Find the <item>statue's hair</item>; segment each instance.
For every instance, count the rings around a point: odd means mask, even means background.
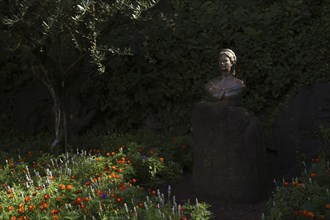
[[[237,58],[234,52],[230,49],[222,49],[219,54],[219,57],[223,54],[227,56],[229,58],[233,65],[232,68],[231,72],[234,77],[235,75],[235,67],[237,62]]]

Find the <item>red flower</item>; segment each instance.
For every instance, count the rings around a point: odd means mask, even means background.
[[[189,220],[189,217],[185,215],[183,216],[181,216],[180,220]]]
[[[77,202],[75,203],[81,203],[83,200],[83,198],[79,197],[78,198],[77,197],[75,201]]]
[[[50,198],[49,194],[45,194],[44,197],[45,200],[48,200]]]

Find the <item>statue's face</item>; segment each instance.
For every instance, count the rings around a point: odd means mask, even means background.
[[[222,72],[230,72],[233,65],[230,59],[226,55],[222,54],[219,59],[219,65]]]

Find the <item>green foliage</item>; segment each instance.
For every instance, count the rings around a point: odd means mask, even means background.
[[[153,132],[140,131],[140,132],[121,134],[101,135],[97,136],[92,134],[87,134],[83,136],[77,136],[73,138],[72,142],[73,146],[80,146],[86,149],[92,149],[99,148],[99,146],[107,146],[112,148],[116,150],[122,147],[131,149],[135,151],[138,150],[141,155],[148,156],[152,154],[156,154],[160,157],[166,158],[171,161],[175,161],[180,165],[181,169],[188,170],[192,168],[193,161],[192,146],[191,139],[189,135],[185,136],[175,136],[160,134]]]
[[[330,169],[329,164],[330,154],[322,152],[319,157],[313,158],[309,161],[304,162],[305,166],[308,166],[299,178],[294,178],[290,181],[283,180],[283,184],[277,187],[273,197],[269,204],[269,208],[267,214],[263,219],[275,220],[286,219],[290,220],[299,219],[326,219],[330,218],[330,201],[329,197]]]
[[[187,136],[182,136],[174,137],[147,132],[137,132],[139,133],[121,135],[117,134],[98,136],[93,135],[75,136],[72,140],[70,152],[75,152],[77,146],[91,152],[104,154],[114,152],[123,149],[128,158],[134,165],[134,173],[129,174],[132,178],[138,176],[141,178],[140,185],[154,187],[158,184],[164,181],[173,181],[177,180],[184,170],[192,170],[193,158],[190,138]],[[52,136],[45,134],[41,134],[37,136],[16,137],[15,139],[1,140],[0,148],[8,153],[0,154],[0,161],[5,161],[10,155],[17,154],[21,156],[31,154],[32,151],[38,155],[51,150],[50,144],[52,141]],[[88,168],[78,171],[83,175],[90,175],[95,171],[95,167],[89,168],[88,164],[90,160],[80,162]]]
[[[174,196],[172,200],[170,189],[166,198],[159,190],[146,190],[141,187],[143,176],[137,176],[135,162],[142,159],[137,151],[121,149],[119,151],[103,153],[99,150],[93,151],[79,150],[75,153],[68,153],[55,157],[48,154],[37,155],[30,152],[21,157],[10,157],[8,153],[5,164],[0,166],[0,180],[2,184],[0,191],[0,218],[5,219],[18,218],[41,219],[131,219],[168,219],[179,220],[183,214],[191,215],[191,219],[209,219],[211,213],[208,210],[209,206],[204,203],[194,205],[188,204],[178,205]],[[164,165],[155,162],[155,156],[151,156],[149,166],[155,165],[151,170],[151,176],[160,171]]]
[[[188,216],[189,216],[193,219],[200,220],[209,219],[212,217],[212,213],[208,210],[210,207],[211,206],[205,203],[199,203],[196,198],[196,205],[190,205],[189,203],[184,206],[184,208],[186,211]]]
[[[99,103],[99,121],[103,123],[99,131],[107,130],[120,132],[143,127],[155,130],[185,133],[190,131],[191,112],[194,104],[202,99],[204,95],[203,86],[205,82],[219,73],[217,62],[219,50],[227,47],[233,49],[238,57],[237,76],[246,82],[248,90],[243,103],[250,110],[258,114],[271,112],[289,93],[302,84],[311,83],[320,78],[329,76],[329,53],[330,21],[328,16],[330,8],[329,2],[318,3],[306,0],[294,1],[256,1],[245,3],[237,0],[229,1],[212,0],[203,2],[196,0],[172,1],[162,1],[149,10],[143,10],[147,5],[141,7],[138,13],[128,5],[111,9],[102,0],[99,6],[83,1],[68,10],[63,2],[63,9],[72,11],[72,18],[68,17],[70,27],[77,27],[75,32],[66,27],[67,33],[72,33],[74,45],[89,54],[99,70],[106,73],[100,76],[95,74],[89,75],[81,87],[81,95],[87,98],[91,97]],[[40,20],[38,31],[50,31],[49,27],[57,29],[57,24],[65,24],[62,20],[52,22],[56,15]],[[130,11],[133,17],[141,15],[140,19],[131,19],[117,12],[121,10]],[[102,9],[113,16],[106,18],[97,11]],[[65,49],[66,57],[71,58],[73,48],[69,48],[70,53]],[[94,68],[89,66],[88,72],[94,72]],[[89,20],[94,25],[87,25]],[[60,34],[66,33],[63,28]],[[104,32],[99,32],[95,29],[104,30]],[[99,22],[93,23],[96,18]],[[131,56],[119,56],[125,54]]]
[[[6,13],[3,19],[1,16],[1,26],[5,28],[3,32],[10,40],[10,47],[20,59],[22,65],[22,69],[27,69],[27,73],[32,73],[40,79],[49,91],[54,105],[55,121],[55,133],[56,139],[62,150],[66,152],[70,136],[70,121],[71,100],[75,92],[72,86],[77,76],[81,75],[84,63],[89,61],[95,64],[100,73],[105,72],[105,67],[103,63],[105,55],[109,53],[113,55],[125,55],[130,53],[124,48],[123,50],[108,40],[108,33],[111,32],[111,26],[112,18],[117,17],[129,17],[134,20],[140,17],[141,13],[154,5],[157,1],[149,0],[100,1],[70,0],[72,1],[55,0],[57,1],[13,1],[3,3],[4,7],[12,13]]]
[[[329,50],[327,44],[330,34],[328,26],[329,22],[326,15],[329,9],[328,3],[318,4],[308,1],[254,2],[243,4],[237,1],[207,1],[202,3],[198,1],[172,1],[148,13],[151,19],[144,24],[140,22],[126,23],[113,32],[112,39],[120,45],[125,45],[124,41],[134,42],[131,47],[131,51],[136,56],[126,57],[119,57],[108,62],[109,70],[113,74],[104,76],[101,83],[96,84],[100,95],[100,104],[105,116],[108,120],[106,126],[111,129],[126,129],[139,128],[148,120],[154,121],[154,129],[161,128],[172,131],[181,125],[189,126],[183,132],[189,131],[189,127],[192,109],[195,103],[202,99],[204,95],[203,86],[205,82],[219,73],[217,62],[219,50],[226,47],[232,48],[236,53],[238,57],[237,75],[247,83],[248,91],[244,99],[244,104],[247,108],[256,113],[262,113],[275,106],[291,91],[303,84],[311,83],[320,78],[327,76],[329,72],[328,59]],[[131,35],[124,37],[118,34],[131,29]]]

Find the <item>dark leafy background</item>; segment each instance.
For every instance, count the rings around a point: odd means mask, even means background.
[[[122,132],[143,127],[147,120],[152,122],[151,128],[169,132],[182,125],[181,132],[189,132],[191,113],[194,104],[203,98],[204,92],[202,88],[205,82],[219,73],[217,62],[218,51],[223,48],[232,48],[238,57],[237,76],[245,81],[249,89],[244,99],[244,105],[252,112],[260,114],[277,105],[291,90],[329,74],[329,56],[330,20],[328,15],[330,11],[330,3],[307,0],[257,1],[242,2],[237,0],[227,1],[172,0],[162,2],[147,12],[142,20],[133,20],[118,14],[110,25],[112,29],[102,43],[110,43],[113,48],[130,48],[133,56],[108,55],[105,62],[106,70],[104,74],[100,75],[93,64],[87,62],[83,67],[84,83],[80,85],[79,96],[87,100],[92,98],[97,104],[99,112],[93,124],[99,124],[98,131],[114,130]],[[0,44],[3,49],[0,59],[0,68],[1,133],[10,131],[12,126],[12,110],[17,92],[24,85],[36,79],[31,77],[28,69],[24,69],[19,56],[4,51],[10,39],[2,27],[0,34]],[[7,12],[2,12],[2,16]]]

